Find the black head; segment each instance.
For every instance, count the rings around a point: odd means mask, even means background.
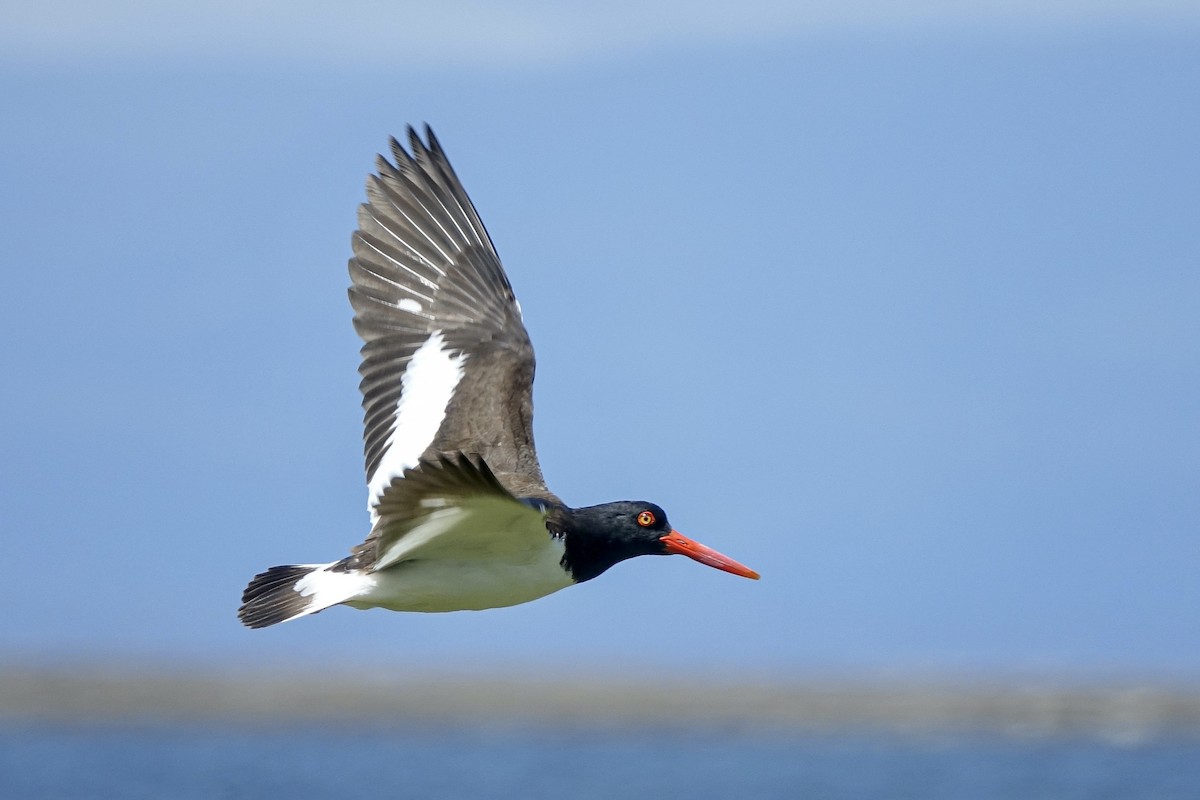
[[[759,574],[721,554],[684,536],[672,528],[663,509],[655,504],[642,501],[620,501],[577,509],[564,509],[560,521],[551,523],[553,532],[562,534],[565,547],[564,564],[578,583],[599,575],[616,563],[636,556],[682,554],[709,566],[756,580]]]

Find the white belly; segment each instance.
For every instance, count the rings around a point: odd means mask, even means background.
[[[487,557],[436,557],[408,560],[373,574],[374,586],[345,604],[358,608],[380,607],[398,611],[441,612],[505,607],[531,601],[572,585],[574,581],[560,564],[563,553],[562,542],[548,537],[545,545],[523,559]]]

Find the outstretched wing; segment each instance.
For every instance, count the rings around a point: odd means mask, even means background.
[[[533,351],[513,291],[486,229],[429,127],[425,128],[427,143],[410,127],[408,131],[411,155],[393,138],[391,144],[394,165],[381,156],[367,184],[368,201],[359,208],[359,229],[353,236],[350,297],[356,330],[363,339],[360,388],[363,394],[365,461],[372,517],[387,488],[425,455],[461,451],[482,455],[504,485],[520,496],[548,496],[534,449],[532,430],[532,385],[535,367]]]
[[[543,549],[550,534],[545,523],[549,505],[536,501],[521,501],[504,488],[482,459],[461,454],[440,455],[433,459],[423,459],[386,489],[376,508],[379,517],[368,539],[352,551],[344,566],[378,571],[406,560],[451,557],[457,560],[510,560],[531,559]]]

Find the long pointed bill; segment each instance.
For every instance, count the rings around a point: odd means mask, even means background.
[[[684,555],[708,566],[740,576],[756,580],[760,577],[758,573],[708,547],[688,538],[673,529],[670,533],[660,538],[668,553]]]

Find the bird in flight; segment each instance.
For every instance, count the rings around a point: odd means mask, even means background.
[[[409,151],[392,138],[393,164],[381,156],[367,183],[367,202],[360,206],[349,266],[354,325],[363,341],[360,388],[363,396],[365,460],[371,528],[367,538],[345,557],[329,563],[275,566],[255,576],[244,591],[238,617],[247,627],[260,628],[312,614],[335,605],[421,612],[476,610],[521,604],[596,577],[620,561],[636,556],[680,554],[732,574],[757,580],[758,573],[674,530],[661,507],[646,501],[620,501],[573,509],[546,488],[536,454],[532,432],[534,355],[517,300],[488,233],[429,126],[423,139],[409,127]]]

